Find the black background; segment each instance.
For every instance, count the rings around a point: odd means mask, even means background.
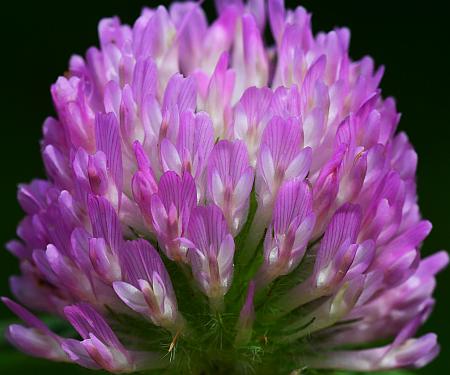
[[[449,221],[450,207],[449,124],[450,95],[449,20],[444,1],[337,1],[315,0],[300,3],[313,13],[313,30],[329,30],[336,26],[348,26],[352,31],[351,54],[355,60],[367,54],[373,56],[377,64],[385,64],[386,72],[381,84],[384,96],[395,96],[402,117],[400,129],[407,132],[419,155],[418,186],[421,209],[424,216],[433,222],[434,228],[423,247],[423,253],[428,254],[441,249],[450,249],[450,228]],[[1,4],[1,36],[0,41],[2,69],[0,74],[1,94],[0,131],[1,168],[0,245],[15,236],[15,226],[23,215],[16,201],[16,185],[44,175],[39,152],[39,140],[41,136],[41,125],[46,116],[54,114],[48,88],[66,69],[71,53],[83,54],[90,45],[97,44],[97,23],[101,17],[119,15],[124,22],[132,23],[144,5],[153,6],[162,2],[126,0],[92,1],[15,1]],[[450,364],[450,344],[449,311],[450,270],[439,275],[436,296],[438,302],[435,311],[423,330],[438,332],[442,350],[440,357],[432,364],[419,372],[423,374],[445,374]],[[85,373],[77,368],[51,364],[41,360],[30,360],[1,344],[0,370],[5,374],[24,374],[33,371],[40,373]],[[0,253],[0,295],[9,295],[7,278],[17,270],[16,260],[3,249]],[[212,1],[206,1],[204,6],[210,16],[214,13]],[[0,313],[2,319],[12,317],[2,305]]]

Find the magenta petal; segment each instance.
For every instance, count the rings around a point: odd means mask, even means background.
[[[228,230],[227,225],[222,212],[217,206],[211,205],[206,207],[197,207],[192,211],[191,218],[189,222],[188,237],[196,247],[190,249],[188,254],[192,267],[194,277],[196,278],[202,290],[212,299],[221,299],[230,286],[233,269],[234,241]]]
[[[137,312],[142,314],[149,315],[149,308],[146,301],[143,293],[137,288],[132,285],[125,282],[119,281],[114,281],[113,286],[114,290],[121,300],[128,306],[133,310]]]
[[[43,332],[47,332],[50,333],[50,331],[46,325],[34,315],[20,305],[6,297],[2,297],[1,299],[4,304],[15,314],[25,322],[28,326],[39,329]]]
[[[188,3],[174,2],[170,8],[170,14],[178,31],[180,41],[179,45],[180,65],[181,70],[185,73],[191,73],[200,63],[203,56],[201,55],[202,50],[200,47],[208,28],[206,16],[201,7],[194,3]]]
[[[166,326],[174,325],[177,319],[177,305],[175,296],[169,276],[156,250],[146,240],[138,240],[127,242],[122,263],[124,275],[124,278],[129,284],[122,282],[115,282],[113,285],[116,292],[123,301],[132,309],[150,318],[155,324]]]
[[[256,278],[259,289],[277,277],[288,273],[299,264],[302,259],[306,249],[307,244],[311,237],[315,219],[312,210],[312,199],[311,188],[304,182],[300,180],[293,180],[283,184],[279,191],[274,207],[272,222],[267,232],[264,244],[264,263]]]
[[[2,302],[15,314],[24,321],[29,328],[19,325],[11,325],[7,328],[6,335],[7,339],[20,350],[32,356],[41,357],[57,361],[68,361],[67,357],[61,348],[60,338],[49,329],[40,319],[18,304],[6,297],[2,297]]]
[[[296,178],[303,179],[306,175],[309,169],[311,160],[308,149],[302,150],[303,142],[303,134],[297,119],[292,117],[286,120],[280,117],[274,116],[266,127],[262,136],[260,152],[258,159],[256,171],[256,190],[263,207],[269,208],[273,202],[279,188],[284,181]]]
[[[91,196],[89,200],[88,208],[94,237],[101,237],[105,239],[106,243],[111,249],[114,252],[118,252],[123,241],[122,232],[116,212],[108,201],[101,197],[95,197]]]
[[[349,241],[349,244],[355,243],[360,228],[361,216],[361,212],[360,207],[349,204],[341,207],[335,214],[331,220],[327,228],[319,250],[318,251],[315,267],[316,272],[328,264],[328,262],[332,260],[338,250],[345,241]]]
[[[184,173],[182,177],[172,171],[162,174],[158,187],[158,193],[152,196],[151,204],[151,208],[153,220],[153,225],[157,234],[158,239],[166,254],[170,259],[182,261],[186,261],[186,253],[187,249],[182,245],[178,239],[184,236],[187,230],[190,214],[197,201],[197,193],[195,183],[193,179],[189,173]]]
[[[248,207],[249,197],[253,183],[253,168],[250,167],[247,149],[244,143],[240,141],[231,142],[227,141],[220,141],[215,145],[211,155],[207,170],[208,174],[208,196],[209,200],[219,206],[223,211],[231,232],[235,235],[239,231],[243,224]]]
[[[102,367],[94,361],[90,356],[80,341],[72,339],[66,339],[62,344],[62,348],[72,361],[84,367],[91,369],[99,369]]]
[[[20,350],[32,356],[44,358],[56,361],[68,361],[67,356],[61,348],[61,344],[56,339],[49,335],[34,328],[28,328],[18,325],[10,325],[7,329],[5,334],[9,342],[15,346]]]
[[[95,270],[101,279],[108,283],[116,280],[120,280],[122,272],[118,256],[113,252],[111,250],[103,238],[91,238],[89,241],[89,257],[91,261],[93,269]]]
[[[122,157],[118,123],[116,117],[112,112],[106,115],[98,115],[96,119],[96,142],[97,150],[104,152],[105,153],[108,167],[116,186],[118,192],[119,206],[120,208],[120,201],[122,192],[123,178],[123,174]]]
[[[67,318],[81,336],[85,339],[89,338],[91,333],[97,335],[104,343],[121,350],[123,348],[117,338],[102,316],[89,305],[84,303],[79,303],[81,304],[66,307],[64,311]]]

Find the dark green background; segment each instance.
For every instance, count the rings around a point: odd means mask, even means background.
[[[428,254],[441,249],[450,249],[449,146],[450,74],[448,14],[443,5],[446,1],[338,1],[314,0],[301,3],[313,13],[313,23],[315,31],[346,25],[352,31],[351,54],[355,59],[367,54],[373,56],[377,64],[385,64],[386,71],[381,87],[385,96],[394,96],[403,115],[400,128],[406,130],[419,155],[418,185],[421,208],[424,216],[433,222],[434,228],[424,245],[423,252]],[[2,172],[0,245],[14,236],[16,224],[23,216],[15,198],[17,184],[43,175],[38,142],[41,136],[41,124],[45,117],[53,112],[49,91],[50,84],[65,71],[71,53],[81,54],[91,45],[97,43],[96,29],[98,20],[105,16],[118,15],[126,22],[132,22],[138,15],[143,5],[154,5],[159,2],[126,0],[92,1],[57,1],[9,2],[7,9],[2,2],[1,21],[1,60],[4,66],[0,74],[1,94],[1,162]],[[449,290],[450,274],[448,270],[439,276],[439,285],[435,294],[438,302],[435,311],[423,330],[438,332],[442,350],[440,357],[431,365],[419,372],[423,374],[445,374],[450,366]],[[86,372],[74,366],[57,365],[46,361],[30,359],[0,343],[0,370],[1,374],[52,373],[81,374]],[[0,251],[0,295],[9,295],[7,276],[17,271],[16,261],[8,252]],[[0,315],[2,320],[12,317],[2,305]],[[206,0],[208,13],[212,15],[212,3]]]

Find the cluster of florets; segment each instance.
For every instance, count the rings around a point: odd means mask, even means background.
[[[56,81],[51,90],[58,117],[45,120],[42,153],[48,177],[19,187],[18,199],[26,214],[17,231],[20,240],[10,242],[7,247],[20,261],[21,275],[10,278],[14,296],[30,309],[57,315],[72,325],[82,339],[62,337],[21,306],[5,297],[4,301],[26,324],[11,325],[6,333],[13,344],[29,354],[117,373],[156,369],[192,373],[249,372],[286,373],[302,367],[371,370],[423,366],[436,356],[438,347],[434,333],[412,338],[432,310],[435,275],[448,261],[443,251],[421,261],[419,247],[432,226],[419,215],[415,181],[417,157],[405,134],[395,132],[400,117],[391,98],[383,99],[378,88],[382,73],[368,56],[357,62],[348,58],[349,31],[344,28],[313,36],[309,14],[302,8],[286,11],[281,0],[217,1],[218,17],[210,26],[197,2],[174,3],[168,11],[163,7],[145,9],[132,27],[121,24],[118,18],[103,19],[99,26],[100,48],[89,48],[85,58],[72,56],[68,73]],[[267,14],[275,44],[264,45]],[[385,346],[373,345],[387,339]]]

